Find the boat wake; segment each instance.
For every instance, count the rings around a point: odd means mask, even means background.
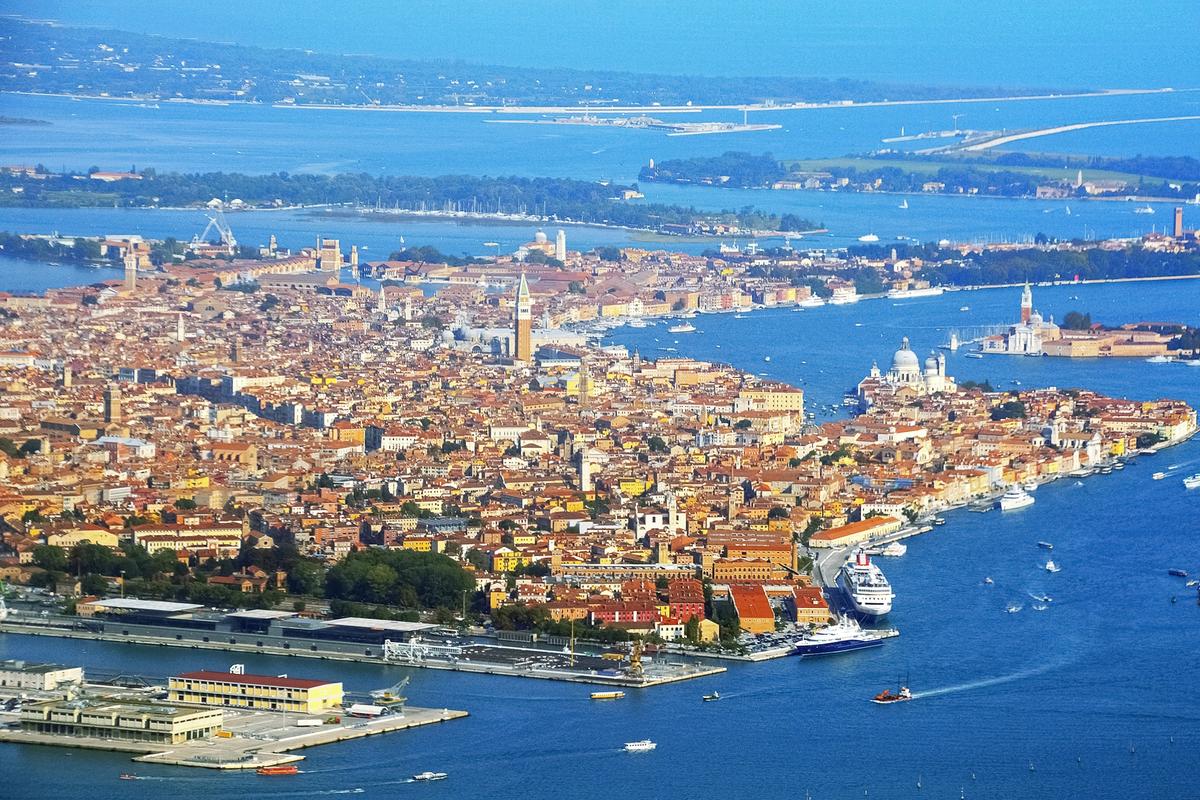
[[[912,693],[914,699],[933,697],[975,690],[1009,683],[1037,676],[1056,668],[1058,664],[1048,664],[1038,667],[1024,670],[1008,675],[974,681],[947,687],[937,688]]]

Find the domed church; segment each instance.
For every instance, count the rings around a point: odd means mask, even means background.
[[[922,365],[918,356],[911,348],[908,338],[904,337],[900,347],[894,354],[891,367],[886,374],[882,374],[877,364],[873,364],[869,376],[859,384],[859,398],[865,400],[876,390],[889,390],[892,394],[904,391],[918,396],[957,391],[954,379],[946,375],[946,362],[944,354],[931,352]]]

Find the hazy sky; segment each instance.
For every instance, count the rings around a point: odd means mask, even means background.
[[[1025,0],[983,3],[958,0],[780,2],[601,0],[406,2],[402,0],[88,0],[0,0],[4,12],[83,24],[238,43],[415,58],[443,58],[528,66],[546,65],[702,74],[774,74],[840,76],[909,82],[1069,86],[1200,86],[1200,62],[1193,43],[1200,26],[1200,0]]]

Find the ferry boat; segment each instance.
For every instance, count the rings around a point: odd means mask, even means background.
[[[299,771],[297,766],[289,764],[284,765],[268,766],[258,768],[255,772],[259,775],[268,776],[296,775]]]
[[[837,584],[845,593],[858,613],[871,618],[886,616],[891,610],[895,594],[883,572],[870,559],[864,550],[859,549],[852,560],[846,562],[838,573]]]
[[[1045,569],[1047,572],[1054,573],[1061,571],[1061,567],[1056,564],[1053,560],[1048,560],[1045,565]]]
[[[656,747],[656,743],[650,740],[646,739],[638,741],[625,743],[624,748],[625,752],[648,752],[654,750]]]
[[[1192,489],[1200,487],[1200,473],[1196,473],[1183,479],[1183,483],[1187,489]]]
[[[888,292],[887,296],[892,299],[904,299],[937,296],[942,295],[945,291],[943,287],[930,287],[926,288],[901,290],[893,290]]]
[[[1019,486],[1019,485],[1010,486],[1003,496],[999,499],[998,504],[999,508],[1004,511],[1016,510],[1033,504],[1036,500]]]
[[[668,332],[673,333],[687,333],[696,331],[696,328],[689,321],[684,323],[675,325],[668,327]]]
[[[853,618],[846,616],[834,624],[805,635],[794,647],[790,654],[806,657],[840,653],[879,647],[883,645],[883,639],[869,632],[865,632]]]
[[[614,700],[624,698],[625,694],[623,691],[597,691],[590,694],[590,699],[595,700]]]
[[[897,692],[893,694],[890,690],[886,689],[882,692],[872,698],[871,702],[878,704],[889,704],[910,701],[913,697],[911,692],[907,686],[900,686]]]
[[[858,237],[858,242],[869,243],[876,243],[880,240],[877,235],[872,233],[868,233]]]
[[[426,771],[421,773],[415,774],[411,777],[415,781],[419,781],[424,782],[442,780],[448,777],[447,773],[441,772]]]

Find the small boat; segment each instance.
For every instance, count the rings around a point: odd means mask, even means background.
[[[1037,544],[1038,547],[1048,550],[1053,550],[1055,546],[1051,543],[1046,541],[1038,541]]]
[[[900,686],[897,692],[893,694],[888,688],[871,699],[871,702],[884,705],[889,704],[910,701],[913,697],[911,692],[907,686]]]
[[[898,208],[905,210],[910,207],[906,198],[904,198]]]
[[[130,773],[122,773],[119,775],[119,779],[124,780],[137,780],[140,778],[136,774]]]
[[[994,584],[994,580],[990,576],[986,576],[983,580],[983,584],[986,585],[992,585]]]
[[[1175,577],[1188,578],[1190,574],[1185,570],[1176,568],[1168,569],[1168,574]]]
[[[966,305],[960,307],[959,311],[962,312],[968,312],[970,311],[970,307]]]
[[[289,764],[284,765],[268,766],[258,768],[255,772],[259,775],[268,776],[296,775],[299,771],[297,766]]]
[[[1053,560],[1048,560],[1044,567],[1047,572],[1054,573],[1061,571],[1061,567],[1056,564]]]
[[[1147,205],[1137,208],[1134,211],[1135,214],[1140,215],[1152,215],[1155,213],[1155,209],[1148,204]]]
[[[1159,471],[1152,474],[1152,480],[1161,480],[1166,477],[1164,472]]]
[[[764,356],[764,362],[765,362],[769,363],[771,360],[771,356],[767,355],[769,356]]]
[[[1196,473],[1183,479],[1183,483],[1187,489],[1192,489],[1200,487],[1200,473]]]
[[[939,517],[934,517],[931,521],[934,526],[942,526],[947,524],[947,520],[943,518]]]
[[[615,700],[624,698],[625,694],[623,691],[597,691],[590,694],[590,699],[595,700]]]
[[[625,752],[648,752],[654,750],[657,746],[655,742],[647,739],[638,741],[625,743],[624,748]]]
[[[421,782],[442,780],[448,777],[447,773],[441,772],[426,771],[421,773],[415,774],[411,777],[415,781],[423,781]]]
[[[984,355],[981,353],[975,352],[965,354],[965,358],[980,359],[984,358]]]
[[[714,691],[713,693],[709,694],[703,695],[703,702],[711,702],[720,700],[721,698],[718,692]]]
[[[1018,613],[1022,610],[1023,606],[1020,604],[1015,603],[1011,603],[1006,606],[1005,612],[1010,614],[1014,614]]]
[[[1021,485],[1025,492],[1035,492],[1039,487],[1039,483],[1035,480],[1030,480]]]
[[[1053,598],[1048,595],[1035,595],[1031,594],[1031,599],[1035,600],[1042,603],[1049,603],[1053,602]]]
[[[1038,604],[1036,603],[1031,606],[1031,608],[1036,611],[1044,611],[1048,609],[1048,606],[1044,604]]]

